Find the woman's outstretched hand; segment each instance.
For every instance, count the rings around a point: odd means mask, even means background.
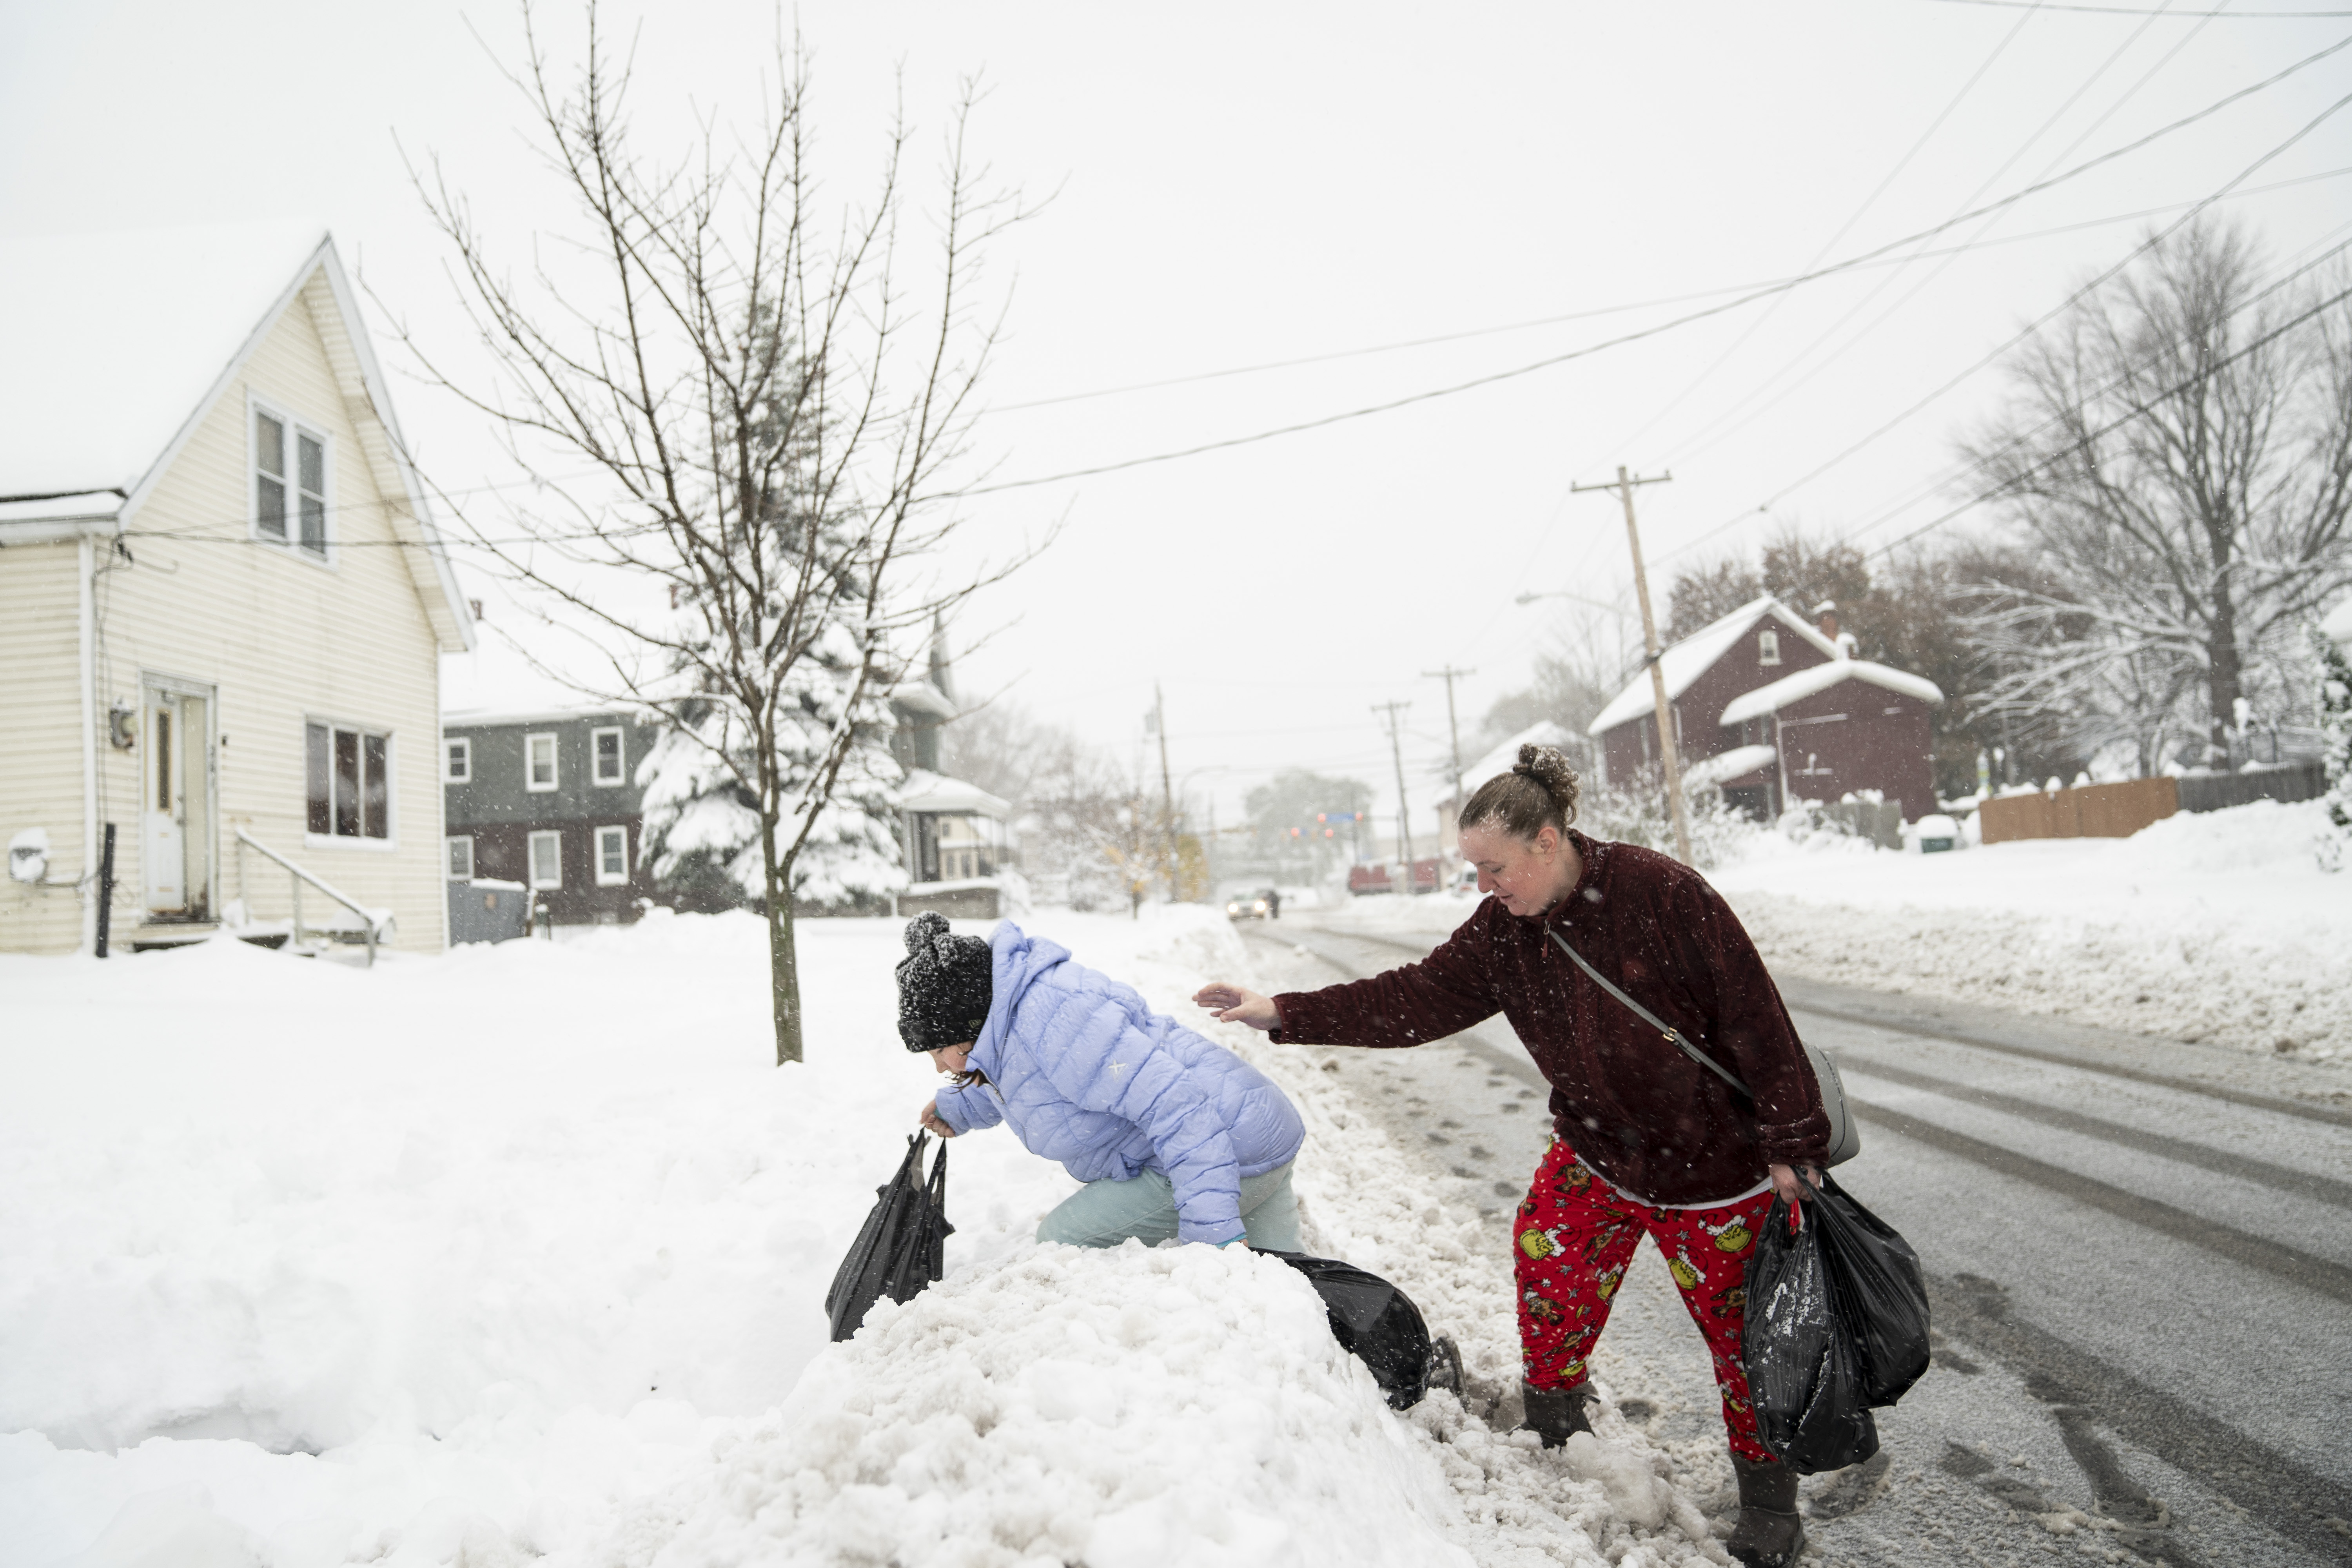
[[[935,1100],[925,1103],[919,1114],[920,1124],[926,1130],[943,1139],[949,1139],[958,1135],[955,1129],[945,1122],[938,1114]]]
[[[1193,999],[1196,1005],[1210,1010],[1220,1022],[1240,1022],[1262,1032],[1280,1026],[1281,1017],[1274,1004],[1268,997],[1244,988],[1223,983],[1213,983],[1197,991]]]

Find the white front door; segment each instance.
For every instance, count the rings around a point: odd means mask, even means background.
[[[209,691],[151,686],[144,692],[142,743],[142,861],[146,910],[150,915],[199,920],[210,918],[212,902],[213,795],[212,701]]]

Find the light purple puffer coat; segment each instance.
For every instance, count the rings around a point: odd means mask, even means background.
[[[1163,1173],[1173,1184],[1181,1240],[1224,1244],[1240,1237],[1239,1183],[1292,1162],[1304,1141],[1303,1122],[1285,1094],[1261,1073],[1223,1047],[1150,1010],[1135,990],[1072,962],[1066,949],[1028,935],[1008,920],[991,935],[992,998],[986,1022],[969,1060],[988,1081],[941,1090],[937,1100],[939,1116],[960,1133],[1005,1122],[1030,1152],[1059,1162],[1079,1181],[1129,1180],[1148,1170]]]

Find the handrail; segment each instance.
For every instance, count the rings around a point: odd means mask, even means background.
[[[299,882],[307,882],[361,918],[364,928],[369,966],[373,964],[377,943],[382,935],[380,922],[372,912],[312,872],[292,861],[252,837],[243,826],[236,828],[236,837],[240,844],[250,847],[287,870],[297,879],[293,939],[299,945],[300,935]]]

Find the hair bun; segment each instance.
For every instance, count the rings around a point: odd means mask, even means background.
[[[934,910],[923,912],[908,924],[903,934],[904,945],[910,955],[919,953],[950,933],[950,924],[944,916]]]

